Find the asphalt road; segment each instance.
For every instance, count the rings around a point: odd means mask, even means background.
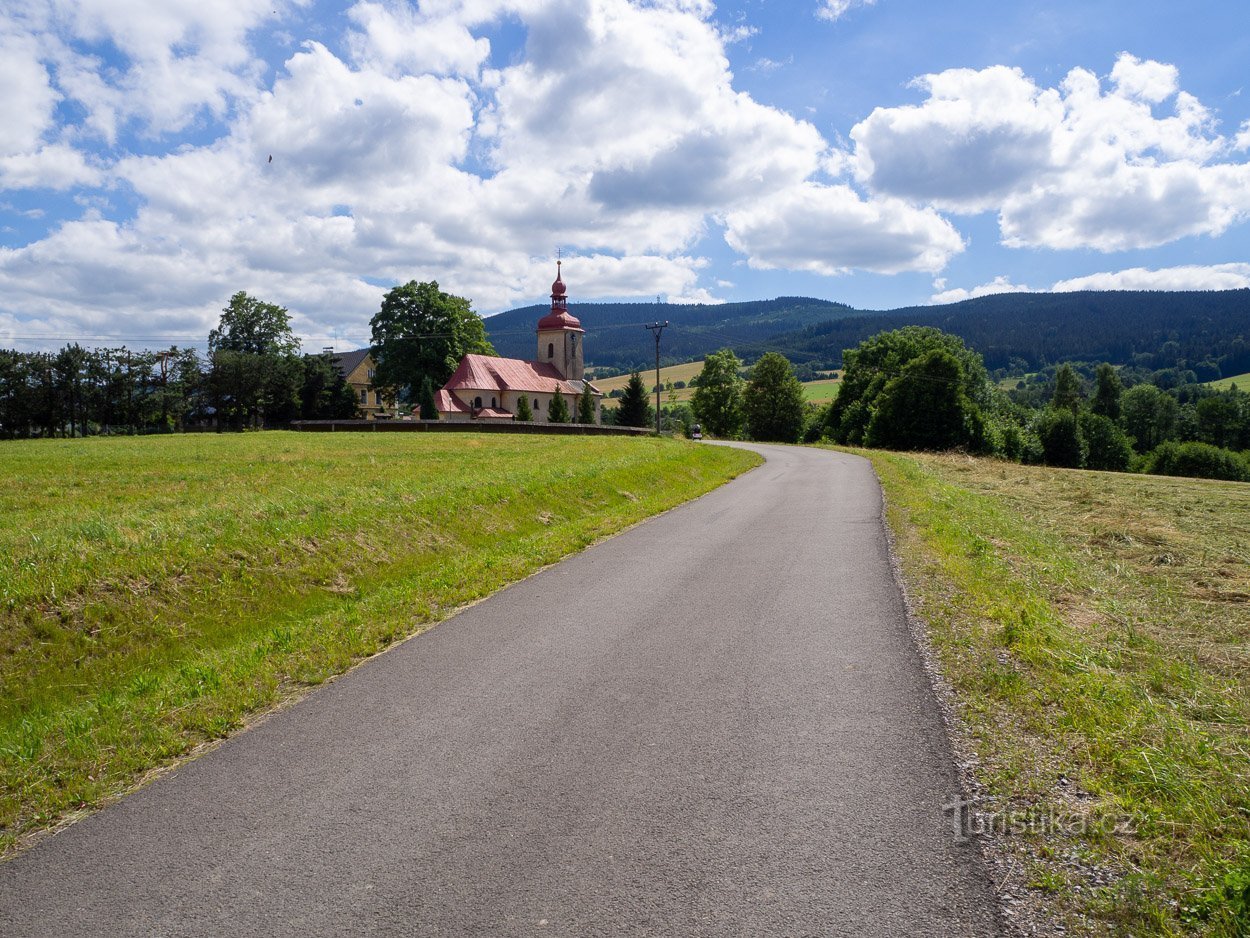
[[[973,847],[956,843],[941,807],[957,784],[941,721],[906,625],[883,534],[879,488],[865,460],[811,449],[761,446],[769,462],[735,482],[521,582],[356,670],[139,792],[0,866],[0,935],[25,935],[865,935],[995,935],[993,900]]]

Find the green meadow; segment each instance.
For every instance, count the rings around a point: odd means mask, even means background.
[[[1005,839],[1013,894],[1026,893],[1072,934],[1250,936],[1250,484],[1028,467],[960,456],[867,453],[881,478],[906,582],[966,729],[990,810],[1017,820],[1024,829]]]
[[[454,434],[309,434],[268,433],[0,443],[0,845],[10,852],[28,835],[105,802],[134,787],[144,775],[238,729],[248,720],[504,586],[629,525],[703,493],[760,462],[754,454],[663,439]]]

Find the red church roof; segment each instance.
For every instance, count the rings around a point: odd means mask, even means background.
[[[553,393],[557,391],[573,395],[580,393],[580,388],[562,379],[559,372],[553,364],[541,362],[530,362],[513,359],[475,354],[468,354],[463,357],[457,369],[444,386],[444,392],[460,389]]]

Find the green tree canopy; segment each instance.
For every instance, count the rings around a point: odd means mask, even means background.
[[[788,360],[777,352],[768,352],[756,363],[743,395],[743,408],[747,430],[753,439],[764,441],[797,442],[802,434],[805,404],[803,390]]]
[[[1169,394],[1150,384],[1138,384],[1125,391],[1121,399],[1121,421],[1126,431],[1136,442],[1137,452],[1144,453],[1152,450],[1162,443],[1175,437],[1179,415],[1179,406],[1177,400]]]
[[[691,403],[694,414],[705,430],[717,436],[730,438],[735,436],[741,431],[744,418],[742,398],[744,382],[739,374],[741,363],[732,350],[726,348],[709,355],[695,383],[696,387]]]
[[[868,446],[902,450],[943,450],[964,447],[980,450],[984,435],[983,419],[980,409],[970,401],[964,388],[962,367],[958,358],[947,349],[935,348],[909,363],[883,387],[865,433],[865,442]]]
[[[631,375],[616,414],[616,424],[620,426],[645,427],[654,425],[654,411],[649,403],[647,391],[639,373],[635,371]]]
[[[1038,417],[1037,432],[1042,446],[1044,463],[1051,466],[1071,468],[1080,468],[1085,465],[1088,453],[1088,444],[1081,432],[1076,413],[1065,407],[1049,407]]]
[[[515,420],[519,422],[529,422],[533,420],[533,414],[529,399],[527,395],[521,395],[518,399],[515,416]]]
[[[436,282],[420,283],[412,281],[389,290],[383,299],[380,310],[371,320],[372,352],[375,363],[374,386],[390,389],[396,395],[415,392],[427,376],[437,388],[443,386],[466,353],[494,354],[494,348],[488,340],[482,319],[473,311],[467,299],[442,292]]]
[[[357,417],[359,412],[356,394],[345,380],[332,355],[323,353],[304,357],[302,386],[300,394],[300,416],[305,419],[349,419]]]
[[[208,348],[210,355],[220,351],[229,351],[261,355],[265,354],[294,355],[299,351],[299,343],[291,330],[289,313],[286,308],[254,298],[241,290],[231,297],[229,303],[223,310],[217,328],[209,331]]]
[[[996,404],[989,378],[980,355],[966,347],[961,339],[930,327],[911,326],[877,334],[844,354],[845,367],[839,392],[828,412],[828,435],[836,442],[854,445],[867,444],[868,431],[883,400],[890,402],[887,415],[877,422],[873,432],[877,440],[887,439],[900,448],[966,447],[976,450],[991,448],[979,435],[985,427],[985,413]],[[912,443],[905,443],[913,431],[920,437]],[[926,419],[934,423],[932,430],[922,427]],[[915,409],[908,416],[906,405]],[[884,398],[887,387],[891,396]]]

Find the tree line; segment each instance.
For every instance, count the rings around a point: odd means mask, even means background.
[[[210,332],[206,357],[193,348],[172,347],[161,351],[135,351],[124,348],[86,348],[72,343],[55,352],[0,351],[0,437],[57,437],[123,433],[175,432],[195,428],[237,429],[283,425],[291,420],[353,417],[359,412],[355,396],[330,354],[301,355],[286,309],[238,291],[224,309],[217,328]]]

